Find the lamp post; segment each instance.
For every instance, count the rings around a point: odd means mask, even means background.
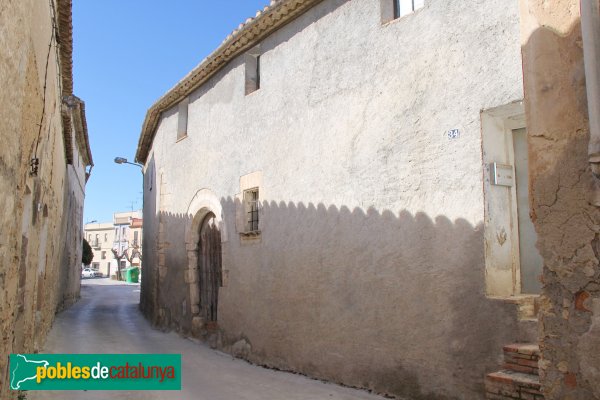
[[[129,162],[126,158],[122,157],[115,157],[114,162],[118,164],[128,164],[140,167],[140,172],[142,173],[142,177],[144,175],[144,171],[143,170],[144,166],[142,164]],[[141,300],[141,296],[142,292],[140,289],[140,302]],[[140,272],[142,266],[140,261]],[[142,212],[144,208],[144,207],[143,203],[142,206]],[[142,198],[142,203],[144,200],[144,195]],[[140,284],[141,286],[141,282],[140,280]],[[143,194],[143,189],[142,192]]]
[[[137,166],[143,169],[143,165],[141,164],[129,162],[128,161],[126,158],[120,157],[116,157],[114,160],[115,163],[120,164],[128,164]]]

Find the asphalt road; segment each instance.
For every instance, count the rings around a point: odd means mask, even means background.
[[[134,391],[130,392],[120,391],[29,391],[26,399],[173,399],[216,400],[308,400],[332,399],[357,400],[382,400],[383,398],[368,393],[310,379],[299,375],[262,368],[211,349],[207,346],[181,337],[174,333],[165,333],[153,329],[138,310],[139,285],[118,283],[105,279],[91,279],[82,281],[81,300],[73,306],[57,316],[44,348],[44,353],[182,353],[182,391]]]

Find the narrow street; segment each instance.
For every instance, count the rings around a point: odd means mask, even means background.
[[[293,399],[303,400],[312,399],[369,399],[374,400],[383,398],[368,393],[310,379],[303,376],[258,367],[172,333],[164,333],[153,329],[138,311],[139,285],[119,283],[105,279],[82,280],[81,301],[57,316],[44,348],[44,353],[182,353],[182,392],[159,392],[141,391],[131,392],[101,391],[27,392],[27,399],[163,399],[228,400],[246,399],[250,400]]]

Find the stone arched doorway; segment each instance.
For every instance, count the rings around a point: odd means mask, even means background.
[[[214,213],[208,212],[199,227],[198,254],[197,253],[198,286],[200,302],[200,315],[205,322],[210,325],[216,324],[217,318],[219,289],[222,284],[222,278],[221,235],[216,217]]]

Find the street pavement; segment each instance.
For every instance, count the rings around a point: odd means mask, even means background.
[[[80,301],[57,316],[44,348],[43,353],[182,353],[182,391],[27,391],[27,399],[82,399],[135,399],[252,400],[319,400],[323,399],[340,400],[382,400],[383,398],[369,393],[311,379],[300,375],[266,369],[232,357],[227,354],[214,350],[203,344],[181,337],[175,333],[166,333],[153,329],[143,317],[138,308],[140,285],[112,281],[106,278],[83,279]]]

